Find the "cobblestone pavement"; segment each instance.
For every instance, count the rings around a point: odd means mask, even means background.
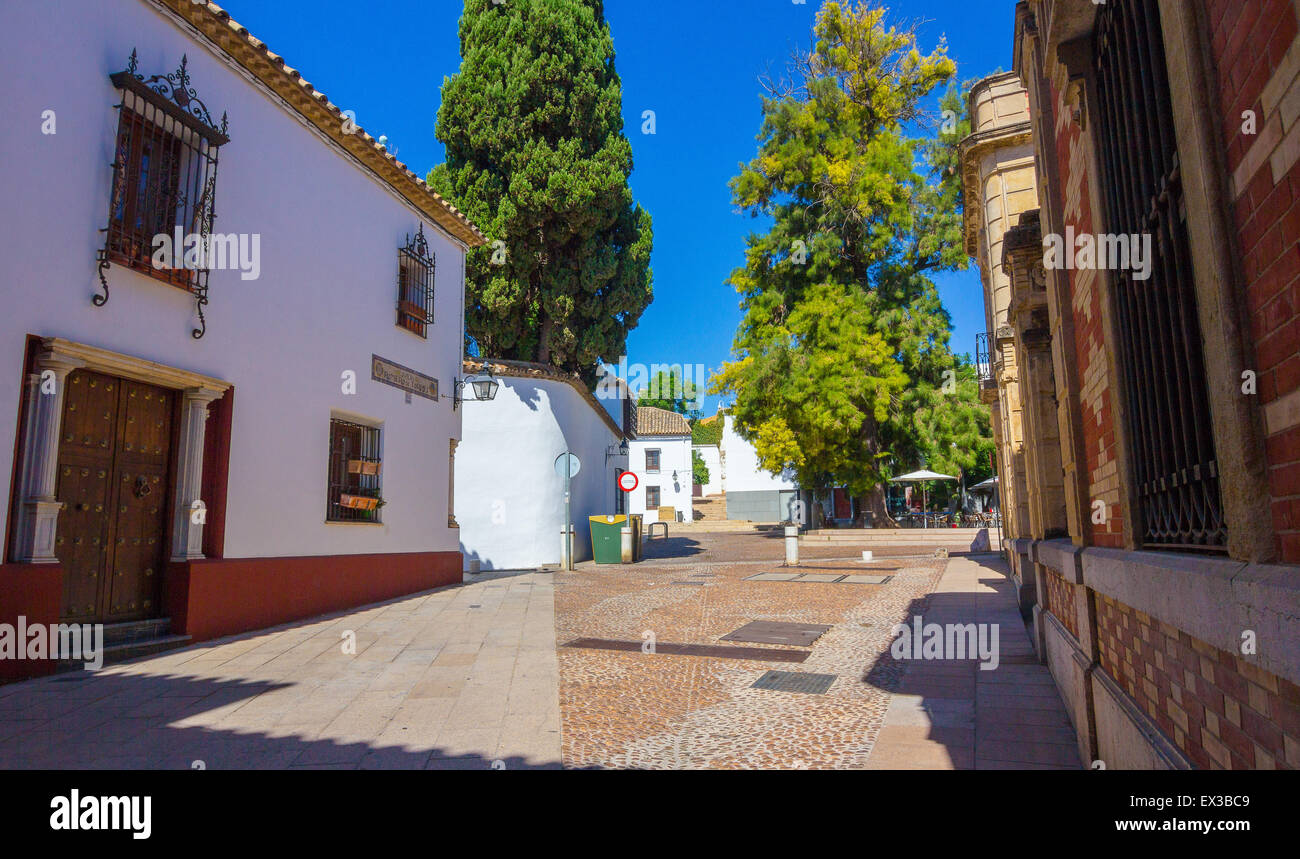
[[[559,768],[560,750],[551,574],[482,575],[462,586],[446,588],[353,611],[207,643],[93,672],[77,671],[0,687],[0,767],[6,768],[411,769]],[[344,650],[345,633],[355,634],[355,652]]]
[[[878,549],[872,563],[843,557],[860,553],[854,546],[802,547],[800,573],[875,573],[894,577],[880,585],[746,580],[757,573],[782,571],[782,541],[761,533],[689,533],[690,545],[650,544],[647,560],[635,566],[589,565],[554,576],[564,765],[573,768],[928,768],[1078,766],[1073,734],[1047,670],[1036,662],[1000,569],[968,558],[935,559],[933,549],[901,546]],[[897,662],[890,653],[895,624],[917,615],[942,623],[997,622],[1005,631],[1001,646],[1005,663],[998,672],[980,672],[976,661]],[[800,664],[733,658],[564,647],[579,638],[807,651],[808,659]],[[723,641],[721,637],[756,619],[830,625],[830,629],[808,648]],[[835,675],[826,694],[772,691],[752,687],[768,669]]]
[[[843,558],[853,547],[834,546],[801,553],[802,573],[864,573],[894,576],[886,585],[745,581],[745,577],[780,569],[782,542],[756,533],[692,534],[694,553],[684,558],[651,558],[637,566],[590,566],[555,574],[557,643],[586,637],[641,642],[650,634],[656,642],[755,647],[780,646],[722,641],[720,637],[755,619],[832,625],[811,648],[795,648],[811,654],[802,664],[727,658],[559,647],[564,762],[566,767],[667,768],[857,768],[865,765],[886,712],[897,670],[888,653],[892,626],[935,586],[945,562],[913,552],[869,563]],[[829,691],[821,695],[753,689],[752,684],[770,668],[836,675]]]

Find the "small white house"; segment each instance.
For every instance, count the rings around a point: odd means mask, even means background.
[[[692,486],[691,430],[687,419],[681,414],[654,407],[636,407],[636,438],[631,442],[629,469],[638,477],[638,486],[630,495],[630,513],[644,514],[646,523],[658,521],[660,509],[673,508],[675,521],[693,521]]]
[[[0,621],[132,623],[203,640],[460,581],[459,535],[448,515],[452,453],[462,430],[455,401],[463,344],[463,273],[466,250],[485,242],[478,230],[280,58],[215,5],[179,0],[66,0],[57,5],[0,2],[1,72],[17,85],[6,96],[7,114],[26,119],[0,124],[0,180],[6,203],[0,247],[7,269],[0,285],[0,520],[5,523],[4,593],[26,595],[0,603]]]
[[[462,404],[463,436],[455,458],[455,512],[466,569],[527,569],[562,563],[566,480],[555,470],[555,459],[568,451],[579,459],[579,473],[570,479],[570,508],[575,531],[573,541],[575,562],[591,558],[589,516],[624,513],[625,497],[615,481],[629,463],[623,425],[628,414],[621,401],[599,403],[579,378],[540,364],[505,360],[465,361],[464,375],[479,377],[488,370],[499,385],[492,401],[468,399]]]
[[[727,508],[727,518],[760,522],[776,522],[789,520],[791,516],[791,503],[797,498],[798,486],[791,473],[785,472],[775,475],[761,468],[754,446],[737,433],[733,416],[726,414],[721,445],[722,458],[726,466],[725,488]]]

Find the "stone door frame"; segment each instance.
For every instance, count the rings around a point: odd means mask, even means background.
[[[58,450],[66,379],[73,370],[83,369],[178,391],[180,396],[179,433],[173,454],[174,488],[169,515],[172,523],[169,559],[174,562],[201,559],[205,516],[192,516],[200,499],[208,405],[232,387],[231,383],[205,375],[57,337],[43,337],[24,379],[23,423],[20,429],[16,468],[17,485],[14,499],[11,562],[25,564],[58,564],[54,551],[59,512],[64,505],[56,499]]]

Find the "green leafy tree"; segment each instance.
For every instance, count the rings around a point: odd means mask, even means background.
[[[707,465],[699,452],[692,450],[692,467],[693,483],[696,485],[704,485],[708,483],[710,478],[710,473]]]
[[[459,26],[461,69],[444,82],[436,135],[445,145],[447,161],[430,171],[427,182],[461,209],[488,237],[489,245],[470,251],[466,264],[467,333],[485,355],[545,363],[578,373],[593,384],[598,360],[616,361],[623,352],[627,336],[652,298],[650,257],[652,242],[651,217],[634,202],[627,182],[633,166],[631,147],[623,132],[621,81],[615,69],[613,43],[600,0],[466,0]]]
[[[666,373],[661,371],[651,378],[647,387],[636,392],[637,405],[664,409],[693,418],[698,418],[699,414],[698,404],[702,393],[700,388],[673,369]]]
[[[910,139],[904,129],[923,120],[921,100],[956,72],[943,43],[922,56],[914,31],[890,25],[884,8],[827,2],[817,14],[812,51],[794,55],[792,80],[772,87],[764,99],[758,154],[731,183],[734,202],[743,210],[772,221],[768,232],[749,236],[745,265],[728,279],[740,294],[744,315],[733,346],[735,356],[714,379],[713,392],[733,395],[737,429],[755,445],[761,465],[774,473],[791,467],[805,488],[844,486],[864,497],[878,522],[887,522],[883,484],[899,469],[915,467],[909,457],[966,440],[958,435],[920,439],[919,434],[968,427],[967,415],[917,424],[913,410],[927,404],[940,411],[950,404],[957,363],[947,346],[951,323],[929,274],[967,265],[961,241],[960,183],[956,148],[966,128],[960,96],[951,88],[939,105],[956,111],[932,142]],[[945,398],[931,401],[928,392],[938,390]]]

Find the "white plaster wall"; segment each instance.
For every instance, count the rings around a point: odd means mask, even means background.
[[[9,214],[0,235],[0,257],[6,259],[0,289],[0,474],[10,475],[25,335],[58,336],[221,378],[235,384],[235,401],[225,545],[227,557],[456,550],[457,536],[447,525],[448,440],[460,434],[451,400],[405,402],[402,391],[369,380],[372,352],[439,379],[441,392],[450,396],[461,358],[463,249],[426,221],[424,229],[436,261],[436,321],[427,340],[395,327],[397,249],[421,222],[418,212],[144,0],[61,0],[57,14],[46,3],[0,3],[0,30],[7,36],[0,72],[15,84],[6,95],[8,122],[0,123],[0,180]],[[124,68],[133,47],[144,75],[172,72],[186,53],[192,84],[215,116],[228,112],[231,142],[220,150],[216,232],[261,234],[261,279],[244,281],[236,270],[212,272],[205,338],[190,337],[196,319],[191,295],[116,265],[107,272],[112,297],[102,309],[90,303],[99,286],[94,264],[107,214],[119,95],[108,75]],[[383,525],[326,525],[325,512],[328,426],[332,408],[384,422]],[[342,395],[340,375],[349,369],[359,377],[356,396]],[[57,134],[41,134],[41,113],[56,110]],[[7,514],[8,492],[0,493],[0,518]]]
[[[463,404],[464,437],[456,452],[455,509],[465,561],[479,560],[483,569],[525,569],[562,561],[561,536],[564,520],[564,481],[554,470],[554,460],[567,449],[578,457],[582,465],[571,485],[571,508],[575,529],[574,560],[591,558],[589,516],[614,513],[616,476],[627,460],[605,457],[609,446],[617,447],[621,439],[572,385],[560,381],[498,376],[500,386],[494,400]]]
[[[660,506],[672,506],[683,515],[684,521],[692,522],[692,494],[691,445],[689,436],[641,436],[630,443],[630,469],[637,475],[639,483],[636,489],[629,494],[629,512],[643,514],[647,523],[658,520],[658,509],[648,510],[646,506],[646,489],[648,485],[660,486]],[[645,451],[649,449],[661,450],[659,472],[655,474],[647,472]],[[679,477],[673,481],[674,470]]]
[[[709,481],[702,486],[702,497],[708,497],[722,492],[722,474],[721,453],[718,445],[693,445],[692,450],[700,454],[709,472]]]
[[[798,487],[789,474],[773,475],[759,467],[757,455],[752,445],[736,432],[733,417],[726,414],[721,446],[726,465],[726,475],[723,490],[727,493],[772,490],[792,490]]]

